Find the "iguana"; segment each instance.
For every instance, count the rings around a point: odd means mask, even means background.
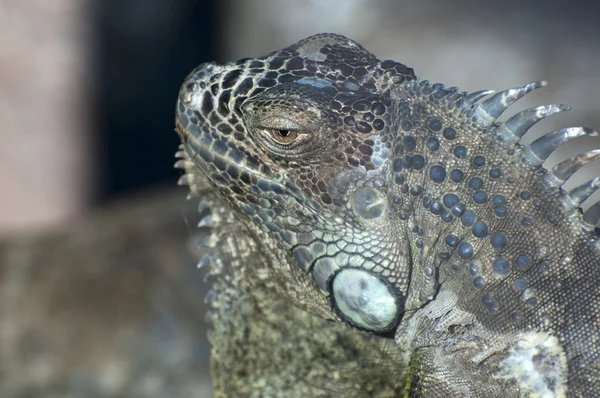
[[[219,65],[207,62],[194,69],[182,84],[176,108],[176,129],[182,141],[177,165],[186,171],[181,180],[197,193],[209,184],[215,189],[202,203],[202,226],[212,226],[212,232],[200,244],[210,249],[199,265],[209,264],[212,351],[211,366],[216,396],[241,397],[393,397],[600,397],[600,255],[595,225],[600,217],[599,203],[583,214],[579,205],[600,186],[598,177],[566,193],[560,186],[581,167],[600,156],[599,149],[583,153],[546,170],[541,164],[560,144],[577,137],[598,135],[588,128],[565,128],[545,135],[526,146],[518,143],[529,128],[545,117],[568,109],[567,105],[547,105],[525,110],[499,123],[498,118],[515,101],[547,83],[539,81],[496,93],[489,90],[467,93],[417,78],[412,69],[396,61],[381,61],[356,42],[337,34],[319,34],[267,55]]]

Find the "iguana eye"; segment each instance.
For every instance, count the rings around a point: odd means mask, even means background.
[[[276,130],[272,130],[271,133],[273,138],[278,144],[283,145],[288,145],[294,142],[300,135],[297,131],[281,129]]]
[[[266,126],[262,126],[257,129],[257,138],[264,148],[275,155],[284,156],[292,156],[303,153],[309,150],[305,144],[311,141],[315,135],[305,131],[302,127],[297,124],[287,120],[280,120],[275,122],[271,122]]]

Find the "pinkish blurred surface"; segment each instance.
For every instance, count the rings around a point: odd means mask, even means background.
[[[89,64],[89,1],[73,0],[40,1],[32,0],[2,0],[0,4],[0,105],[0,180],[2,184],[0,199],[0,235],[17,231],[35,231],[57,225],[84,211],[94,179],[93,158],[94,154],[90,149],[90,95],[92,90]]]

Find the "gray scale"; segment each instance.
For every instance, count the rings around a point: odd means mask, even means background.
[[[453,182],[458,183],[462,182],[464,179],[464,173],[462,170],[458,169],[453,169],[450,174],[450,177]]]
[[[469,188],[470,188],[474,190],[480,190],[483,186],[483,181],[481,178],[477,177],[474,177],[469,180]]]
[[[457,236],[453,234],[450,234],[445,237],[445,243],[449,246],[453,248],[456,248],[458,245],[460,241],[460,240]]]
[[[530,217],[526,217],[522,219],[521,224],[523,227],[527,228],[532,226],[533,224],[533,219]]]
[[[507,247],[508,241],[506,237],[503,233],[498,232],[493,234],[492,235],[490,239],[491,244],[494,249],[499,250],[503,250]]]
[[[429,151],[434,152],[438,151],[440,147],[440,143],[437,137],[429,137],[426,145]]]
[[[468,259],[472,258],[474,254],[474,250],[472,245],[468,242],[462,241],[458,246],[458,247],[457,251],[459,256],[463,259]]]
[[[492,198],[492,202],[494,205],[495,206],[503,206],[506,202],[505,198],[503,195],[495,194]]]
[[[488,196],[486,192],[484,191],[478,191],[474,193],[473,194],[473,201],[477,204],[482,205],[488,202]]]
[[[425,166],[426,162],[424,157],[423,156],[419,154],[415,154],[412,158],[412,166],[414,170],[422,170]]]
[[[489,171],[489,175],[491,179],[498,179],[502,176],[502,172],[500,168],[494,168]]]
[[[503,218],[507,216],[508,211],[506,207],[500,206],[501,207],[496,207],[494,210],[495,216],[500,217],[498,218]]]
[[[323,292],[328,294],[329,290],[328,281],[339,268],[333,260],[333,259],[328,257],[324,257],[316,260],[313,266],[311,271],[315,285]]]
[[[432,214],[436,215],[440,215],[443,209],[443,207],[442,203],[435,201],[437,202],[432,203],[430,210]]]
[[[415,150],[416,148],[416,141],[414,137],[412,136],[405,136],[403,141],[404,147],[406,151],[411,152]]]
[[[450,211],[446,209],[443,209],[440,216],[442,221],[445,223],[451,223],[455,220]]]
[[[459,197],[455,194],[454,194],[448,193],[450,194],[445,194],[443,197],[443,202],[444,206],[448,208],[452,208],[455,205],[460,201]]]
[[[457,135],[456,130],[450,127],[448,127],[443,130],[443,137],[448,140],[451,141],[455,139]]]
[[[516,266],[521,269],[525,269],[529,267],[531,263],[531,262],[530,258],[526,255],[520,255],[516,258],[515,262]]]
[[[486,222],[480,220],[475,223],[472,228],[472,232],[475,237],[480,238],[484,238],[488,236],[489,230],[488,226]]]
[[[474,287],[478,289],[482,289],[485,284],[485,280],[482,276],[478,276],[474,278],[473,283]]]
[[[510,264],[506,259],[499,257],[493,261],[493,269],[495,273],[501,276],[506,276],[509,274],[510,270]]]
[[[446,178],[446,168],[440,165],[435,165],[430,168],[430,177],[433,182],[440,184],[444,182]]]
[[[516,278],[514,282],[514,287],[517,292],[521,292],[527,288],[528,286],[527,280],[524,278]]]
[[[496,302],[492,296],[488,295],[484,295],[481,300],[484,307],[484,308],[493,313],[497,312],[499,309],[498,303]]]
[[[485,165],[486,161],[484,156],[478,155],[474,157],[472,163],[475,167],[482,167]]]
[[[475,277],[479,275],[480,271],[481,264],[479,260],[476,259],[476,260],[471,261],[470,265],[469,266],[469,270],[472,276]]]
[[[466,208],[466,206],[462,203],[458,202],[460,203],[455,204],[451,209],[452,214],[457,217],[459,217],[465,212]]]
[[[461,218],[461,222],[463,226],[468,227],[472,227],[474,224],[476,219],[476,215],[474,211],[467,209],[462,213]]]
[[[453,151],[455,157],[459,159],[463,159],[467,157],[468,150],[465,146],[461,145],[459,145],[455,147]]]

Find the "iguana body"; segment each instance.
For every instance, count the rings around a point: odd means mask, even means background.
[[[518,144],[519,138],[541,118],[569,108],[563,105],[550,105],[527,110],[501,123],[495,120],[512,102],[545,83],[539,81],[494,95],[489,91],[468,94],[417,79],[412,69],[393,61],[381,61],[356,43],[339,35],[317,35],[264,57],[220,65],[204,63],[189,75],[182,87],[177,108],[177,130],[183,141],[180,164],[193,191],[207,179],[218,192],[207,200],[213,211],[201,224],[213,224],[214,233],[203,243],[212,249],[202,263],[211,262],[212,371],[217,396],[409,396],[413,397],[600,396],[600,255],[593,226],[600,215],[600,206],[593,206],[584,216],[577,208],[599,185],[596,179],[566,194],[559,186],[576,170],[599,155],[597,150],[563,162],[549,172],[540,166],[558,145],[574,137],[597,134],[590,129],[572,128],[551,133],[525,147]]]

